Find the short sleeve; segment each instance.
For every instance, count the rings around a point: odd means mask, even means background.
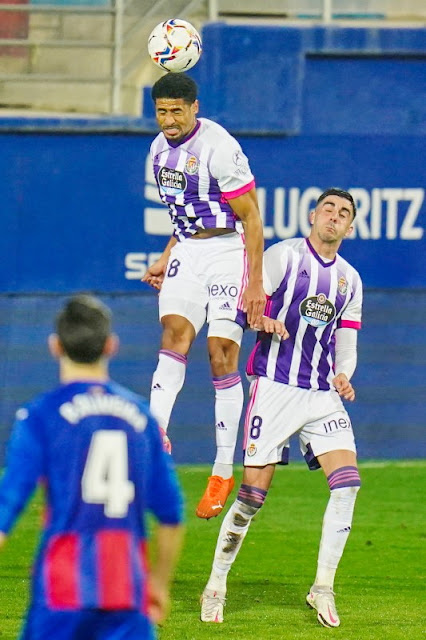
[[[344,328],[361,329],[362,323],[362,311],[363,295],[362,282],[359,274],[355,271],[353,283],[353,294],[348,304],[344,310],[338,322],[337,328]]]
[[[230,199],[246,192],[254,186],[254,178],[250,168],[248,159],[242,150],[236,139],[229,135],[214,151],[210,163],[210,171],[212,175],[218,182],[218,184],[224,196]]]

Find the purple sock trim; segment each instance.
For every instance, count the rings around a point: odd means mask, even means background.
[[[360,486],[361,484],[359,473],[357,467],[353,466],[347,466],[334,470],[327,478],[330,490],[347,487],[356,486]]]
[[[171,350],[164,349],[160,349],[159,353],[177,361],[180,362],[185,365],[187,364],[187,356],[178,353]]]
[[[250,485],[242,484],[240,487],[238,494],[237,499],[246,504],[253,507],[260,508],[266,500],[267,491],[261,489]]]
[[[241,377],[238,371],[218,377],[213,377],[212,379],[215,389],[225,389],[233,387],[241,382]]]

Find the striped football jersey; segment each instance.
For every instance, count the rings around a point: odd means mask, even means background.
[[[161,199],[168,207],[174,229],[174,236],[181,241],[203,229],[216,228],[229,228],[242,232],[242,226],[232,209],[228,201],[247,192],[254,187],[254,179],[247,160],[238,142],[221,125],[201,117],[197,122],[195,129],[184,139],[176,143],[167,140],[162,131],[154,140],[151,146],[151,151],[154,173]]]
[[[315,251],[308,239],[299,238],[279,242],[268,249],[264,255],[264,285],[268,298],[265,315],[283,321],[291,337],[283,341],[275,334],[260,333],[247,365],[247,375],[267,376],[272,380],[298,387],[317,390],[327,390],[331,388],[334,375],[335,345],[335,330],[341,327],[361,329],[362,285],[359,273],[338,254],[332,262],[325,262]]]
[[[146,513],[151,511],[162,524],[177,524],[182,518],[182,498],[170,456],[163,451],[158,425],[141,398],[113,382],[104,383],[74,382],[39,396],[28,405],[18,410],[8,449],[7,468],[0,484],[0,530],[8,533],[40,479],[44,487],[47,506],[45,522],[33,574],[33,603],[57,610],[90,608],[110,610],[136,609],[146,613],[147,595],[146,560]]]

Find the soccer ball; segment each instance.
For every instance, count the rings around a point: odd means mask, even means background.
[[[148,51],[151,58],[155,64],[167,71],[176,73],[185,71],[193,67],[199,60],[202,50],[202,44],[200,36],[196,29],[189,22],[179,19],[171,19],[157,25],[151,33],[148,39]]]

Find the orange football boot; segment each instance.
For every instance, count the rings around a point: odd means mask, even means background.
[[[206,490],[197,507],[196,514],[199,518],[207,519],[218,516],[225,506],[226,501],[234,486],[234,478],[232,477],[225,479],[219,476],[209,476]]]

